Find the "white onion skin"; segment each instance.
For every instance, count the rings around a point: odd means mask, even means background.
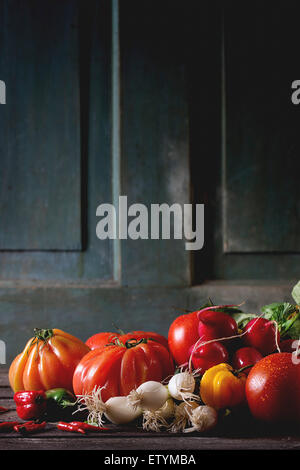
[[[195,380],[191,373],[185,372],[181,372],[183,373],[176,374],[171,378],[168,385],[168,389],[170,394],[174,399],[178,400],[182,400],[185,395],[193,394],[195,387]]]
[[[175,410],[175,404],[172,398],[168,398],[168,399],[162,407],[155,412],[164,419],[168,419],[174,416]]]
[[[198,403],[194,401],[190,401],[192,402],[183,402],[176,406],[175,413],[175,417],[178,416],[184,416],[188,419],[190,415],[191,412],[195,409],[199,407]]]
[[[136,390],[136,392],[140,397],[140,407],[146,410],[155,411],[161,408],[165,404],[169,397],[169,392],[167,387],[158,382],[152,381],[147,381],[139,386]]]
[[[119,397],[112,397],[105,402],[105,410],[104,414],[108,420],[114,424],[126,424],[133,421],[139,417],[142,413],[142,409],[139,407],[133,407],[125,396]]]
[[[208,431],[212,429],[216,426],[218,419],[218,415],[217,411],[213,408],[209,406],[205,405],[203,406],[201,405],[192,410],[190,414],[190,420],[193,427],[184,430],[183,432],[194,432],[192,431],[204,432]]]

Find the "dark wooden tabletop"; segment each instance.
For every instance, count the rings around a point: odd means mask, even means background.
[[[15,432],[0,433],[0,450],[7,450],[46,450],[50,449],[57,450],[102,450],[106,451],[123,450],[170,450],[174,451],[189,450],[264,450],[278,450],[300,449],[300,429],[285,429],[281,427],[264,426],[259,423],[254,424],[248,419],[243,419],[237,424],[231,423],[217,427],[215,431],[209,435],[204,435],[196,433],[188,434],[171,434],[167,432],[147,432],[142,430],[140,425],[120,426],[108,425],[110,429],[102,434],[79,435],[58,430],[55,423],[48,423],[45,430],[29,437],[25,437]],[[19,420],[16,413],[13,398],[13,394],[8,384],[8,375],[6,369],[0,368],[0,405],[10,410],[0,415],[0,422],[12,420]]]

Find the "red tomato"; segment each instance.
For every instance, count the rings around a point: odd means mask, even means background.
[[[254,348],[250,347],[245,347],[238,349],[234,354],[231,362],[234,369],[238,370],[244,367],[256,364],[263,357],[259,351]],[[246,369],[242,372],[246,375],[248,375],[251,369],[250,367],[249,369]]]
[[[262,359],[254,365],[249,374],[246,383],[246,395],[249,407],[251,412],[255,418],[266,421],[299,421],[300,417],[300,365],[295,362],[291,353],[274,353]]]
[[[199,322],[198,317],[198,311],[196,311],[191,313],[182,315],[176,318],[171,325],[169,329],[168,335],[168,339],[169,349],[174,358],[177,365],[181,365],[186,364],[189,360],[190,354],[189,352],[192,345],[194,345],[199,338],[198,331],[198,326]]]
[[[195,350],[193,345],[190,350],[190,354],[192,354],[192,362],[194,369],[198,370],[201,375],[208,369],[218,364],[228,362],[228,358],[229,356],[226,348],[219,342],[215,341],[204,345],[203,346],[199,345]]]
[[[110,343],[115,337],[121,336],[117,333],[105,332],[101,332],[103,333],[98,333],[92,336],[86,341],[86,345],[92,350],[97,348],[100,347],[104,347]]]
[[[86,342],[87,346],[92,350],[99,347],[104,347],[115,340],[113,338],[117,338],[124,344],[129,340],[134,339],[139,340],[144,338],[147,339],[152,339],[158,342],[167,348],[168,348],[168,340],[163,336],[157,333],[151,332],[138,331],[134,331],[122,335],[118,333],[108,332],[98,333],[90,337]]]
[[[145,340],[125,346],[115,345],[102,348],[96,348],[84,356],[78,365],[74,373],[73,380],[74,394],[79,395],[89,393],[96,387],[105,387],[102,392],[102,398],[105,401],[114,396],[127,396],[131,390],[135,389],[144,382],[151,380],[160,382],[174,373],[174,366],[172,358],[166,347],[156,341],[149,340]]]

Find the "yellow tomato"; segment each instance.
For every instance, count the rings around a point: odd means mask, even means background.
[[[225,363],[221,363],[212,367],[205,372],[200,383],[200,395],[203,402],[207,405],[216,409],[231,408],[243,404],[245,401],[245,393],[246,375],[241,372],[234,370],[231,365]]]

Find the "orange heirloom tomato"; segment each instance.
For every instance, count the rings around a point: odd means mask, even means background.
[[[221,363],[212,367],[205,372],[200,383],[200,397],[205,404],[216,409],[229,408],[240,405],[246,402],[245,393],[246,375],[239,370],[234,370],[231,365],[225,363]]]
[[[144,382],[151,380],[160,382],[167,377],[174,373],[174,366],[172,357],[167,348],[158,342],[146,338],[127,340],[124,345],[118,338],[115,338],[115,345],[111,345],[94,349],[84,356],[76,368],[73,379],[73,388],[76,395],[90,394],[94,388],[103,387],[102,396],[103,402],[114,396],[126,396]]]
[[[12,363],[9,370],[9,379],[11,387],[14,392],[22,391],[47,390],[54,388],[64,388],[72,392],[72,380],[74,371],[77,365],[83,356],[90,351],[89,347],[79,339],[59,329],[34,329],[35,335],[27,343],[22,353],[17,356]]]

